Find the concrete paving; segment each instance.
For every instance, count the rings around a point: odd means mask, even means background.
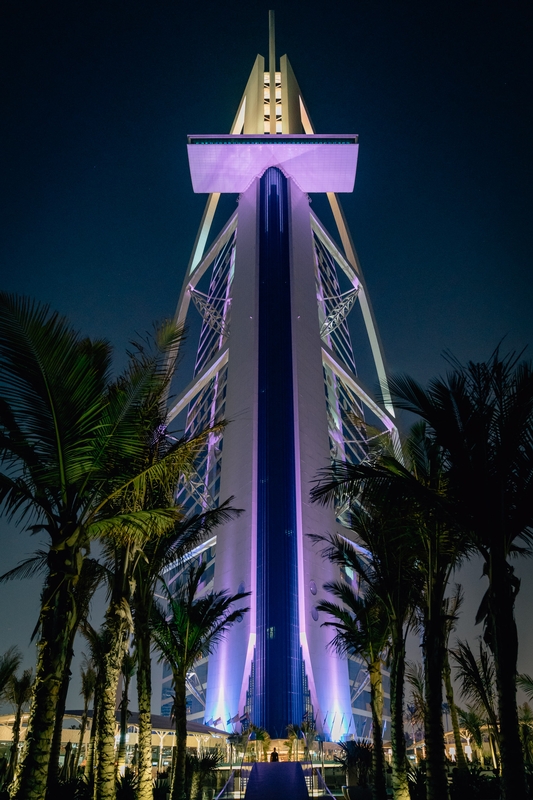
[[[255,763],[252,768],[245,793],[245,800],[308,800],[309,796],[303,772],[300,764],[296,762],[276,762],[272,763]]]

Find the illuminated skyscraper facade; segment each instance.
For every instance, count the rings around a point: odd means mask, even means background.
[[[323,737],[336,740],[347,734],[362,735],[370,731],[366,670],[355,660],[341,660],[327,647],[331,636],[316,608],[324,582],[339,578],[337,569],[321,559],[306,534],[336,530],[343,535],[342,510],[311,505],[308,494],[318,472],[334,459],[360,461],[367,452],[368,423],[394,439],[396,432],[379,339],[361,272],[336,193],[353,191],[358,153],[357,135],[315,135],[296,80],[286,55],[276,70],[273,29],[271,25],[269,69],[258,55],[229,135],[189,136],[188,150],[193,190],[209,195],[178,306],[177,323],[186,324],[192,313],[202,317],[193,379],[172,404],[171,417],[186,415],[186,431],[191,434],[223,418],[229,422],[223,433],[212,436],[192,485],[180,489],[180,500],[197,509],[211,507],[230,496],[242,515],[224,526],[196,555],[208,560],[207,588],[251,591],[251,610],[232,630],[208,662],[200,663],[189,679],[191,717],[227,730],[239,729],[241,719],[266,728],[272,737],[286,737],[286,725],[312,719]],[[384,402],[377,404],[358,378],[348,314],[361,315],[363,339],[357,346],[369,348],[382,389]],[[337,245],[310,207],[309,192],[327,193],[342,245]],[[205,252],[214,213],[221,193],[237,193],[238,207]],[[164,676],[163,711],[170,701],[169,677]]]

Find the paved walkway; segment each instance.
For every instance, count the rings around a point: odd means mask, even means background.
[[[277,762],[273,763],[254,763],[247,785],[245,796],[245,800],[308,800],[309,796],[303,772],[301,766],[298,762]]]

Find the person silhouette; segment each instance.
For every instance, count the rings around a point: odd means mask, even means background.
[[[271,754],[270,755],[270,762],[278,762],[279,760],[279,755],[275,747],[274,748]]]

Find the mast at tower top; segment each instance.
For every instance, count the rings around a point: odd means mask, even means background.
[[[275,12],[269,10],[269,35],[268,64],[263,56],[257,55],[231,129],[231,134],[265,135],[286,134],[310,134],[314,133],[302,95],[287,55],[281,56],[279,70],[276,69],[275,25]]]
[[[327,193],[346,258],[363,287],[359,298],[387,413],[394,418],[394,413],[378,331],[364,283],[361,267],[336,192],[353,192],[357,155],[357,136],[316,136],[299,86],[287,55],[280,56],[279,72],[276,70],[275,15],[272,9],[269,13],[269,37],[268,66],[263,55],[257,55],[228,136],[190,136],[188,147],[194,192],[210,193],[189,263],[188,276],[192,275],[202,259],[221,191],[242,193],[252,179],[262,174],[267,167],[277,165],[296,182],[303,191]],[[244,148],[248,150],[247,158],[243,158]],[[247,136],[253,137],[254,141],[244,141]]]
[[[276,71],[275,48],[275,12],[269,9],[269,87],[276,87]],[[276,134],[276,92],[271,89],[269,97],[270,134]]]

